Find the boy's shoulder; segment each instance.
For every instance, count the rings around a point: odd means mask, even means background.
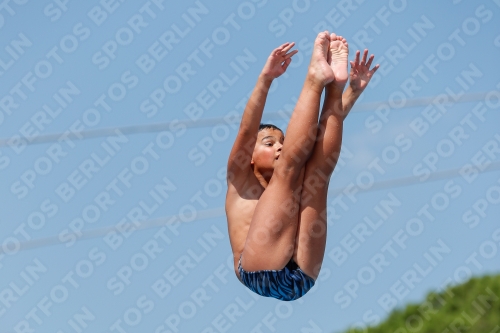
[[[263,193],[264,189],[251,169],[250,169],[248,173],[241,173],[229,175],[229,173],[227,177],[228,193],[228,199],[232,198],[233,199],[239,198],[247,200],[258,200]],[[230,199],[225,203],[229,203]]]

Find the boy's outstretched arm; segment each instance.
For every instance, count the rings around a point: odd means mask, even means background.
[[[371,70],[370,67],[375,56],[372,54],[367,61],[368,50],[364,49],[363,56],[360,63],[360,51],[356,51],[355,61],[350,61],[351,69],[349,76],[350,80],[348,87],[342,96],[343,110],[344,119],[352,108],[358,98],[367,86],[372,77],[379,67],[379,64],[375,65]]]
[[[249,167],[257,136],[266,100],[272,81],[283,74],[286,70],[292,59],[291,57],[299,51],[296,50],[289,52],[296,43],[286,43],[273,50],[260,74],[255,87],[248,101],[243,113],[238,133],[228,159],[228,175],[236,176],[242,171],[247,171]]]

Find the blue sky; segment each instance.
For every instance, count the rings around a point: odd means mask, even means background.
[[[0,9],[0,188],[2,200],[0,242],[0,332],[325,332],[336,332],[355,326],[369,325],[381,321],[392,308],[421,300],[427,292],[479,275],[498,273],[500,193],[499,144],[500,73],[494,62],[500,49],[499,1],[338,1],[255,1],[212,3],[201,1],[170,3],[163,1],[130,2],[105,0],[85,2],[45,1],[4,1]],[[318,31],[327,29],[347,38],[352,59],[357,49],[368,48],[381,67],[345,122],[341,161],[333,175],[328,198],[328,238],[323,269],[314,289],[298,302],[286,303],[253,295],[234,277],[224,209],[226,163],[245,102],[270,51],[285,42],[295,41],[299,51],[286,73],[272,84],[263,118],[286,130],[290,113],[303,85],[312,43]]]

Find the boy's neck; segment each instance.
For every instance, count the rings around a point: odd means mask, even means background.
[[[269,174],[265,173],[261,173],[258,169],[254,168],[253,167],[253,172],[258,181],[264,189],[267,188],[268,185],[272,176],[272,173]]]

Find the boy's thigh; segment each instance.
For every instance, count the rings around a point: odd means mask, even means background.
[[[242,265],[244,269],[250,271],[268,269],[282,269],[288,262],[292,256],[294,247],[295,237],[297,232],[298,218],[300,206],[301,188],[300,183],[292,184],[278,177],[271,181],[259,200],[255,209],[250,226],[242,256]],[[302,171],[298,180],[302,181],[305,171]]]
[[[319,158],[312,158],[306,163],[302,182],[302,190],[300,202],[302,206],[311,204],[314,205],[314,203],[310,203],[311,200],[322,201],[320,202],[326,201],[327,192],[331,175],[333,168],[325,161]]]
[[[328,179],[324,179],[317,172],[316,165],[310,161],[306,166],[300,204],[299,217],[299,224],[294,251],[293,258],[306,274],[315,279],[319,273],[319,269],[323,260],[326,243],[327,219],[327,213],[326,209],[328,186]]]

